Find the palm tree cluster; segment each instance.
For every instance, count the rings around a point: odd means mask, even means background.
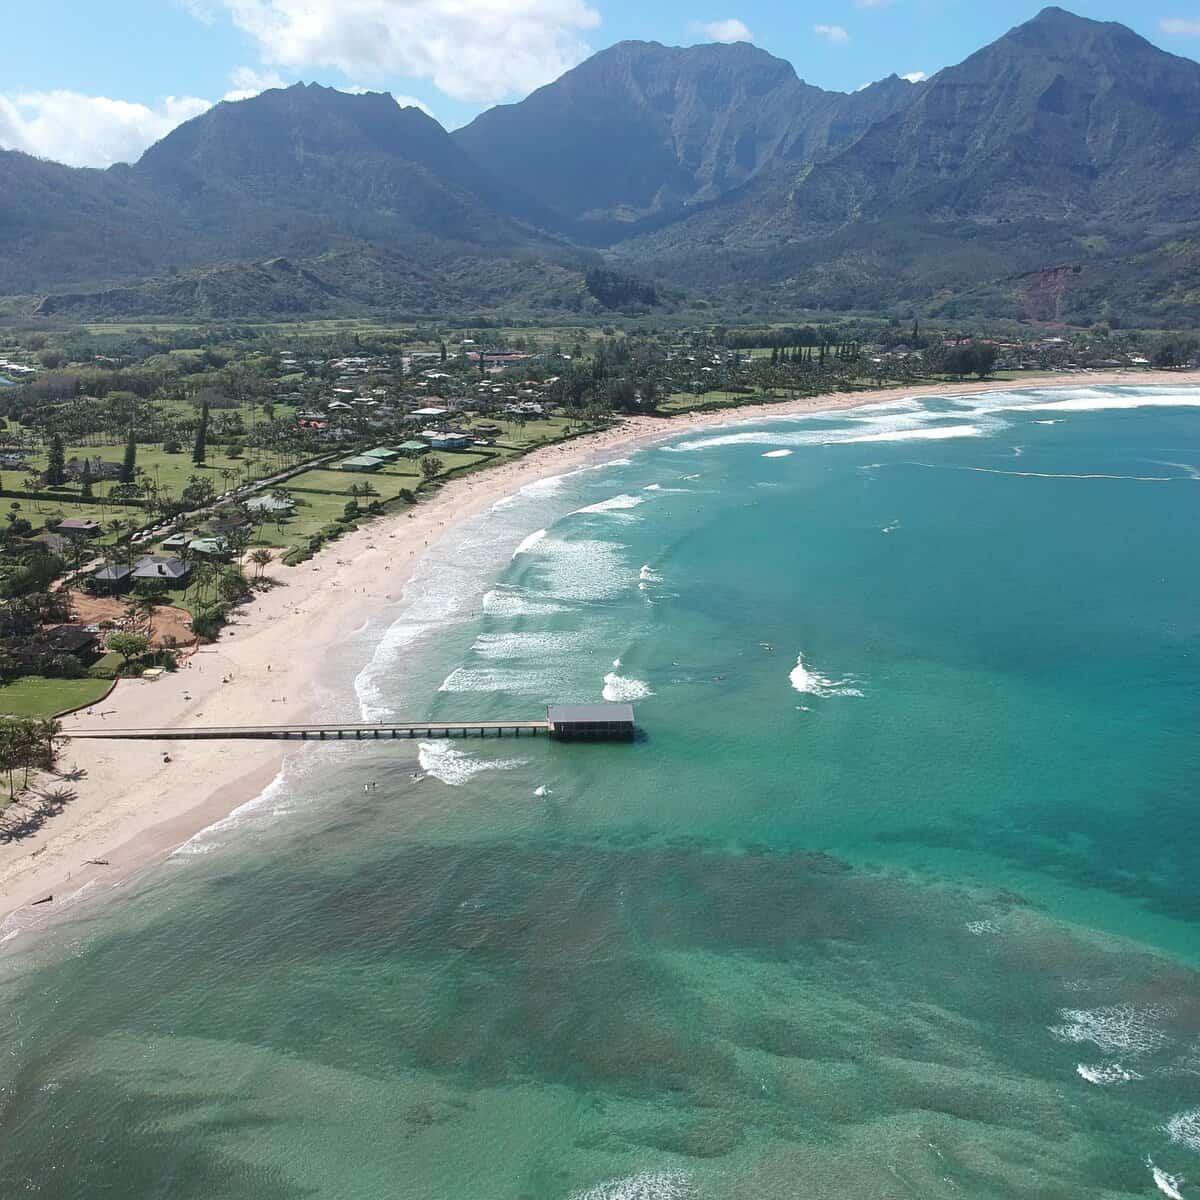
[[[62,736],[62,724],[54,719],[36,719],[2,718],[0,722],[0,770],[6,773],[10,801],[29,787],[30,772],[38,770],[47,770],[53,767]],[[23,772],[19,788],[17,788],[17,772]]]

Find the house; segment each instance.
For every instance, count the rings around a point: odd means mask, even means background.
[[[214,537],[204,537],[193,540],[188,547],[191,553],[204,558],[222,558],[228,556],[230,549],[229,544],[224,537],[216,536]]]
[[[428,407],[412,411],[409,415],[416,418],[427,419],[436,419],[447,415],[448,410],[444,408]]]
[[[421,435],[427,439],[430,449],[448,451],[453,450],[466,449],[470,447],[472,439],[469,435],[457,433],[434,433]]]
[[[411,440],[402,443],[398,448],[399,452],[404,456],[410,458],[416,458],[426,453],[429,448],[424,442]]]
[[[99,593],[114,594],[126,591],[132,585],[133,568],[126,564],[109,563],[92,572],[91,576],[94,590]]]
[[[338,470],[357,472],[372,472],[380,470],[383,465],[381,460],[363,455],[358,455],[342,461],[338,466]]]
[[[191,564],[173,556],[149,555],[138,560],[133,569],[133,578],[134,582],[159,581],[165,582],[172,587],[185,587],[190,579],[192,572]]]
[[[266,494],[252,497],[246,501],[245,507],[251,512],[266,517],[274,517],[292,513],[295,508],[295,502],[289,497]]]
[[[393,461],[399,457],[399,452],[387,447],[378,447],[363,452],[363,456],[367,457],[374,458],[385,464]]]
[[[42,631],[37,639],[54,651],[86,660],[96,655],[98,650],[99,632],[95,629],[80,625],[60,625]]]
[[[198,535],[198,531],[179,531],[165,538],[161,544],[163,549],[175,551],[184,550]]]
[[[59,523],[56,528],[58,532],[67,536],[78,537],[95,537],[101,533],[101,523],[95,519],[69,518]]]

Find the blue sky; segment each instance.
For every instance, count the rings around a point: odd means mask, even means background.
[[[519,98],[595,50],[630,37],[676,44],[744,38],[793,63],[801,77],[823,87],[848,91],[893,72],[933,74],[1040,11],[1040,0],[795,0],[787,5],[766,0],[8,0],[3,25],[5,79],[0,87],[0,145],[80,165],[100,165],[135,158],[145,146],[213,102],[301,79],[339,87],[385,90],[421,104],[451,129],[491,104]],[[1095,19],[1119,20],[1171,52],[1200,58],[1200,0],[1079,0],[1065,7]]]

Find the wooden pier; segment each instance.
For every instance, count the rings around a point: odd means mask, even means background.
[[[551,728],[549,720],[532,721],[384,723],[328,725],[228,726],[127,729],[107,728],[68,729],[63,732],[72,739],[141,740],[158,741],[251,739],[256,740],[352,740],[432,739],[462,737],[540,736],[550,734]]]
[[[628,703],[578,706],[551,705],[544,719],[521,721],[435,721],[350,724],[178,727],[129,729],[103,726],[63,730],[72,739],[159,741],[248,740],[400,740],[452,738],[546,736],[559,740],[630,741],[635,737],[634,711]]]

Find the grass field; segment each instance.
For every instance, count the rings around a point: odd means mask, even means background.
[[[86,678],[73,680],[27,677],[0,687],[0,714],[28,718],[40,718],[49,717],[79,706],[95,703],[106,694],[112,685],[110,680]]]

